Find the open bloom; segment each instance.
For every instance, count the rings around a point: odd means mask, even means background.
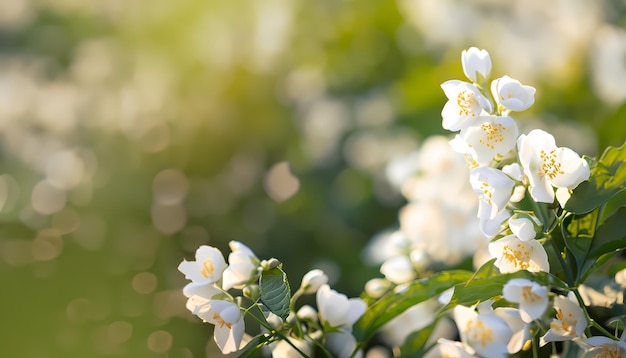
[[[508,307],[499,307],[493,310],[493,313],[504,320],[511,330],[513,334],[507,345],[508,353],[513,354],[519,352],[532,338],[530,330],[530,325],[523,321],[521,317],[521,313],[519,309]]]
[[[489,113],[492,108],[488,101],[473,84],[457,80],[449,80],[440,85],[448,99],[442,111],[442,124],[443,128],[452,131],[460,130],[472,124],[485,109]]]
[[[241,347],[245,329],[245,324],[240,309],[237,304],[231,302],[219,300],[212,300],[198,312],[198,316],[204,320],[214,325],[214,339],[221,351],[225,354],[238,351]]]
[[[460,134],[450,142],[454,150],[463,154],[468,154],[473,159],[479,163],[486,163],[493,159],[496,155],[506,155],[509,151],[515,147],[518,134],[518,129],[516,123],[511,117],[505,116],[480,116],[474,120],[473,124],[461,130]]]
[[[550,328],[546,334],[541,338],[542,342],[562,341],[571,340],[576,337],[580,337],[583,333],[588,323],[583,311],[572,294],[568,297],[558,296],[554,297],[554,307],[556,311],[556,317],[550,324]]]
[[[522,241],[514,235],[508,235],[489,244],[489,251],[492,256],[496,258],[494,265],[499,268],[501,273],[509,273],[516,272],[520,270],[526,270],[532,272],[538,272],[542,271],[549,272],[549,264],[547,254],[543,246],[535,240]]]
[[[521,135],[517,142],[519,159],[525,173],[529,180],[530,192],[533,199],[538,202],[553,203],[555,195],[552,187],[574,189],[583,181],[587,180],[591,173],[587,162],[571,149],[563,147],[557,147],[553,135],[536,128],[526,135]]]
[[[196,250],[195,261],[188,261],[184,260],[178,265],[178,270],[184,274],[186,278],[197,284],[210,284],[218,281],[222,278],[222,274],[227,265],[221,252],[214,247],[203,245]]]
[[[624,337],[618,341],[609,338],[604,336],[593,336],[578,343],[585,349],[585,353],[582,356],[582,358],[588,358],[605,357],[609,358],[620,357],[626,357],[626,341],[624,341]]]
[[[237,241],[230,241],[229,246],[232,251],[229,255],[229,265],[223,273],[223,282],[222,286],[225,291],[233,287],[237,288],[249,282],[259,274],[260,262],[253,252],[245,245]]]
[[[332,327],[344,328],[351,332],[352,326],[363,314],[366,309],[366,303],[359,298],[352,298],[348,299],[347,296],[331,289],[329,285],[325,284],[318,289],[316,297],[319,313],[321,321],[325,322]]]
[[[493,96],[498,104],[512,111],[524,111],[534,104],[534,100],[535,88],[530,86],[522,85],[519,81],[509,77],[510,76],[504,76],[491,82],[491,91]]]
[[[508,357],[508,352],[507,345],[513,334],[509,327],[503,319],[493,314],[480,314],[471,308],[459,305],[454,308],[453,313],[454,320],[459,330],[462,342],[473,349],[480,355],[486,357]]]
[[[549,289],[527,279],[518,278],[520,279],[511,279],[504,285],[502,293],[504,298],[510,302],[518,303],[521,317],[524,322],[529,323],[538,318],[545,312],[549,301],[548,298]]]
[[[470,48],[462,51],[461,57],[463,70],[466,77],[475,82],[481,82],[488,78],[490,72],[492,67],[492,63],[489,54],[486,50],[479,49],[475,47]]]
[[[505,208],[511,196],[515,182],[501,171],[497,169],[489,167],[478,167],[470,170],[470,183],[474,191],[479,197],[478,217],[482,219],[485,218],[491,219],[495,218],[498,213]]]

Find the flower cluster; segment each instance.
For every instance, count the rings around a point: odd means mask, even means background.
[[[240,351],[250,345],[253,350],[260,340],[271,355],[277,357],[291,357],[310,356],[316,347],[330,355],[338,357],[358,357],[362,354],[357,348],[357,342],[351,333],[353,324],[365,313],[366,303],[358,298],[350,298],[330,288],[327,276],[319,269],[312,270],[303,276],[299,289],[292,296],[282,265],[275,259],[259,260],[250,248],[238,241],[231,241],[229,245],[232,251],[229,255],[227,264],[220,250],[214,247],[203,245],[196,250],[195,261],[182,260],[178,268],[190,282],[182,290],[188,299],[186,308],[204,321],[214,325],[214,340],[223,354]],[[316,294],[317,310],[309,305],[304,305],[295,311],[297,297],[306,294]],[[263,333],[253,338],[246,333],[245,316],[257,321]],[[233,291],[241,292],[242,296],[233,295]]]

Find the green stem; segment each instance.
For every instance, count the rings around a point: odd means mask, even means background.
[[[574,280],[570,271],[562,256],[560,249],[555,242],[552,237],[547,237],[547,239],[550,243],[555,251],[556,255],[563,270],[566,276],[567,281],[568,285],[572,286],[574,284]]]

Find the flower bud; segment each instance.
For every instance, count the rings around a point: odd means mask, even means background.
[[[310,271],[303,276],[301,285],[301,289],[303,293],[308,294],[314,293],[318,290],[320,286],[328,282],[328,277],[321,269],[315,269]]]
[[[316,310],[312,306],[308,305],[303,305],[297,312],[297,317],[302,320],[309,320],[315,322],[316,322],[318,318],[318,314]]]
[[[249,299],[253,301],[256,301],[260,296],[260,291],[259,286],[255,284],[251,284],[244,287],[242,291],[244,296]]]
[[[389,289],[391,285],[389,281],[385,279],[379,278],[375,278],[368,281],[365,286],[365,292],[371,297],[376,299],[379,298],[386,293]]]

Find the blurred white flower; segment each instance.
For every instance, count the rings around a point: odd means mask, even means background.
[[[490,73],[492,66],[491,59],[488,52],[483,49],[479,49],[475,47],[470,48],[462,51],[461,57],[463,70],[466,77],[475,82],[481,82],[487,79]]]
[[[459,330],[462,342],[473,349],[480,355],[486,357],[508,357],[508,352],[507,345],[513,334],[512,331],[503,319],[493,314],[488,314],[478,313],[472,308],[459,305],[454,308],[453,313],[454,320]]]
[[[364,313],[367,306],[365,302],[359,298],[352,298],[348,299],[347,296],[331,289],[329,285],[325,284],[318,289],[316,297],[319,314],[321,321],[327,323],[329,326],[347,330],[351,332],[352,326]]]
[[[478,167],[470,170],[470,183],[474,191],[479,197],[478,219],[494,219],[497,214],[505,208],[511,196],[515,182],[501,171],[495,168],[489,167]]]
[[[302,279],[301,285],[300,289],[301,289],[303,293],[308,294],[314,293],[318,290],[321,285],[328,283],[328,277],[322,270],[318,269],[313,269],[305,274]]]
[[[518,134],[518,130],[516,122],[510,117],[506,116],[481,116],[474,120],[473,124],[465,128],[455,137],[451,143],[454,150],[460,153],[470,155],[472,159],[480,163],[487,163],[498,155],[505,155],[515,147]]]
[[[572,293],[569,297],[557,296],[554,299],[554,307],[556,311],[556,318],[551,321],[550,328],[546,334],[541,338],[542,344],[546,342],[573,340],[571,339],[582,336],[588,322],[581,308]]]
[[[280,340],[273,344],[270,344],[271,352],[271,357],[290,358],[301,358],[302,354],[295,349],[291,344],[284,340]],[[301,351],[309,356],[311,356],[313,352],[313,343],[307,340],[294,338],[295,337],[288,337],[289,341],[294,345]]]
[[[222,273],[226,267],[226,263],[220,250],[210,246],[202,245],[196,250],[195,261],[188,261],[184,260],[178,265],[178,270],[184,274],[186,278],[195,283],[208,284],[219,281],[222,277]]]
[[[538,202],[553,203],[555,195],[552,187],[574,189],[582,182],[589,178],[590,170],[587,162],[571,149],[563,147],[557,147],[553,136],[543,130],[535,129],[525,135],[520,136],[517,143],[519,160],[529,181],[531,197]]]
[[[473,349],[467,347],[464,343],[443,338],[439,338],[435,346],[427,352],[424,358],[439,358],[443,357],[456,358],[470,358],[475,357]]]
[[[237,241],[230,241],[229,246],[232,251],[229,255],[229,265],[223,273],[222,289],[227,290],[234,287],[239,288],[253,279],[259,274],[260,262],[254,253],[245,245]]]
[[[618,341],[612,339],[604,336],[593,336],[577,342],[585,351],[580,358],[588,358],[605,357],[609,358],[618,357],[626,357],[626,341],[624,341],[624,337]]]
[[[549,290],[547,288],[527,279],[518,278],[509,280],[504,286],[502,292],[503,296],[507,301],[519,304],[520,316],[524,322],[529,323],[542,316],[546,309],[549,302],[548,295]]]
[[[416,273],[411,261],[408,256],[396,256],[386,260],[381,266],[380,271],[385,277],[388,280],[396,284],[400,284],[405,283],[412,280],[416,277]]]
[[[369,296],[373,298],[379,298],[387,292],[391,286],[389,281],[385,279],[379,278],[374,278],[366,282],[364,289]]]
[[[534,95],[536,91],[534,87],[523,85],[517,80],[505,75],[505,76],[494,80],[491,84],[491,89],[492,95],[498,104],[512,111],[524,111],[534,104]]]
[[[526,270],[532,272],[541,272],[539,271],[549,272],[549,264],[546,251],[542,245],[537,240],[522,241],[514,235],[508,235],[489,244],[489,250],[492,256],[496,258],[494,265],[499,268],[501,273],[509,273],[516,272],[520,270]]]
[[[240,307],[236,304],[231,302],[219,300],[211,300],[208,304],[201,309],[197,314],[202,319],[214,325],[214,339],[221,351],[225,354],[238,351],[241,347],[245,329],[245,324],[241,314]]]
[[[449,101],[444,106],[441,113],[442,117],[442,124],[443,128],[452,131],[456,131],[461,130],[471,125],[476,121],[483,111],[490,112],[492,107],[486,97],[482,95],[476,86],[469,83],[457,80],[449,80],[440,85]]]

